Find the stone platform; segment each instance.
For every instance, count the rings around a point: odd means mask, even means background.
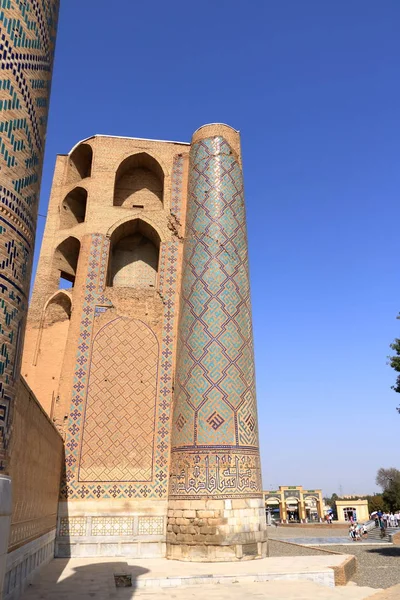
[[[104,558],[92,559],[55,559],[42,570],[22,596],[23,600],[35,600],[39,598],[49,600],[69,598],[81,599],[94,597],[98,599],[111,598],[121,594],[122,589],[115,587],[114,575],[132,575],[132,588],[125,588],[125,593],[143,590],[161,591],[166,588],[198,588],[206,585],[208,590],[217,583],[220,590],[226,585],[237,584],[249,586],[259,583],[278,581],[292,582],[297,581],[312,582],[326,588],[334,588],[336,584],[345,583],[346,575],[355,565],[354,557],[346,555],[329,555],[324,556],[268,558],[240,563],[191,563],[158,559],[145,560]]]

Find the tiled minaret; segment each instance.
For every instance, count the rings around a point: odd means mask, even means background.
[[[40,184],[44,151],[56,32],[59,4],[59,0],[8,0],[1,3],[0,17],[1,59],[0,104],[0,307],[0,473],[7,473],[7,451],[10,439],[13,404],[20,373],[20,359],[25,327],[35,236]]]
[[[194,134],[190,153],[189,182],[183,261],[174,402],[167,541],[167,557],[185,560],[231,560],[263,557],[266,552],[266,519],[263,505],[258,435],[246,228],[239,133],[225,125],[209,125],[201,128]]]

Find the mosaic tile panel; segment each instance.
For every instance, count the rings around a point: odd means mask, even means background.
[[[162,535],[164,532],[164,517],[141,517],[141,515],[138,519],[138,531],[139,535]]]
[[[110,304],[104,294],[109,248],[109,240],[100,234],[92,234],[91,239],[91,247],[88,271],[85,286],[85,299],[82,309],[80,337],[78,343],[72,399],[66,438],[66,478],[61,487],[61,499],[134,498],[166,498],[168,489],[168,469],[170,445],[170,412],[172,400],[172,386],[174,342],[175,310],[177,287],[178,242],[174,241],[162,243],[160,249],[159,280],[159,293],[163,300],[163,313],[161,347],[158,365],[157,394],[155,412],[155,433],[152,454],[152,472],[149,478],[147,472],[142,475],[145,480],[139,481],[137,472],[129,481],[122,472],[119,481],[105,480],[97,475],[94,481],[82,481],[80,471],[80,461],[83,437],[83,432],[89,385],[89,377],[93,343],[93,327],[95,316],[101,314],[99,307],[103,308]]]
[[[188,209],[186,220],[178,335],[177,362],[172,437],[172,462],[170,478],[170,498],[180,498],[189,494],[191,498],[213,495],[218,497],[259,496],[262,492],[258,443],[257,417],[246,228],[242,172],[228,143],[221,137],[213,137],[194,144],[191,149],[190,161]]]
[[[155,427],[156,389],[159,354],[158,342],[154,332],[144,323],[136,319],[116,318],[102,327],[96,334],[93,344],[84,426],[83,430],[79,472],[79,481],[106,482],[136,481],[151,482],[153,473],[153,451]]]
[[[134,519],[131,517],[92,517],[91,536],[129,536],[133,535],[133,527]]]
[[[58,536],[62,537],[77,536],[85,536],[87,531],[86,523],[87,521],[86,517],[60,517]]]
[[[27,308],[41,176],[47,120],[55,40],[59,5],[59,0],[2,0],[0,8],[0,48],[1,52],[0,97],[0,167],[1,173],[0,196],[0,435],[0,472],[6,468],[6,451],[8,447],[12,414],[12,402],[15,395],[15,384],[19,378],[21,353]]]

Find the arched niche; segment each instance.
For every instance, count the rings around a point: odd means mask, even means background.
[[[60,291],[53,296],[48,302],[46,306],[45,315],[45,322],[47,326],[53,323],[63,321],[70,320],[71,316],[72,306],[72,302],[71,298],[67,293]]]
[[[72,236],[71,236],[66,239],[56,248],[54,256],[54,268],[59,272],[60,284],[61,288],[74,286],[80,250],[80,243],[78,239]]]
[[[62,229],[70,228],[85,221],[87,202],[87,197],[88,195],[87,190],[81,187],[77,187],[68,193],[61,206],[60,217],[60,223]]]
[[[111,237],[111,246],[109,272],[109,285],[113,287],[152,289],[156,289],[159,258],[160,237],[153,227],[140,219],[134,219],[120,225],[113,233]]]
[[[69,157],[67,179],[67,183],[71,184],[79,182],[81,180],[91,176],[93,153],[92,147],[88,144],[84,143],[78,146],[71,154]]]
[[[162,168],[158,162],[147,153],[139,153],[126,158],[119,167],[116,174],[114,192],[114,206],[118,206],[126,208],[160,209],[163,204],[164,182],[164,173]]]

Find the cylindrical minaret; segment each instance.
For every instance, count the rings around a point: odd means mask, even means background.
[[[183,259],[172,436],[167,545],[167,557],[184,560],[231,560],[263,557],[266,552],[266,521],[263,503],[258,436],[246,227],[239,133],[226,125],[215,124],[202,127],[193,136],[190,157],[188,198]]]
[[[2,3],[0,14],[0,31],[2,39],[0,98],[0,133],[1,141],[0,164],[0,297],[1,301],[0,342],[0,473],[7,473],[7,452],[10,440],[13,405],[20,374],[20,361],[26,320],[39,200],[39,195],[46,131],[59,4],[59,0],[38,0],[34,2],[21,2],[10,0]]]

